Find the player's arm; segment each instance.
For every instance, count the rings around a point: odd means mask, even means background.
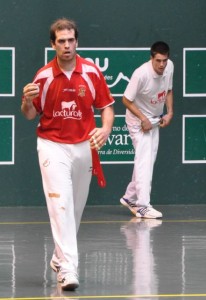
[[[173,117],[173,91],[171,90],[169,90],[167,94],[166,100],[165,105],[166,103],[166,108],[167,112],[162,118],[161,120],[160,127],[165,127],[169,125]]]
[[[139,120],[140,118],[142,129],[144,132],[148,131],[152,129],[152,125],[148,118],[144,115],[134,103],[135,102],[129,101],[124,95],[122,101],[126,108],[130,110]]]
[[[23,95],[22,99],[21,110],[24,116],[29,120],[31,120],[35,118],[37,114],[36,108],[34,106],[32,100],[39,95],[39,86],[38,84],[30,83],[23,88]]]
[[[114,120],[114,110],[113,105],[110,105],[101,110],[101,115],[102,127],[100,128],[94,128],[90,133],[91,137],[90,141],[90,145],[92,149],[96,148],[98,150],[105,144],[112,130],[112,128]]]

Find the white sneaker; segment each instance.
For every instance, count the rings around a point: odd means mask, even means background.
[[[50,262],[50,266],[55,273],[57,273],[57,280],[58,282],[62,282],[63,278],[60,271],[60,266],[56,264],[52,259]]]
[[[162,218],[162,213],[156,210],[151,206],[147,206],[149,207],[139,207],[136,214],[136,217],[140,218],[155,219]]]
[[[120,202],[123,206],[128,207],[131,212],[136,216],[136,215],[138,208],[136,204],[127,199],[123,197],[120,199]]]
[[[79,284],[78,277],[77,279],[77,274],[75,273],[68,273],[63,279],[61,283],[62,290],[67,291],[72,291],[76,289],[77,287],[78,289]]]

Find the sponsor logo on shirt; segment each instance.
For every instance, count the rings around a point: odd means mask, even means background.
[[[61,103],[61,111],[53,111],[53,117],[63,117],[63,119],[75,119],[79,120],[82,119],[82,112],[79,110],[78,109],[76,102],[73,100],[69,102],[63,101]]]
[[[158,104],[164,102],[165,102],[166,98],[166,91],[165,90],[163,91],[159,93],[158,92],[157,99],[151,99],[151,104]]]

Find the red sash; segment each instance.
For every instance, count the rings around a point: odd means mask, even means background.
[[[97,176],[97,181],[99,186],[103,188],[106,186],[106,182],[103,171],[100,161],[98,153],[99,152],[95,149],[91,149],[92,151],[92,163],[93,167],[92,171],[92,175]]]

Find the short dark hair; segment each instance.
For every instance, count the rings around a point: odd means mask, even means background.
[[[153,58],[157,53],[164,55],[168,55],[168,58],[170,53],[170,49],[168,45],[168,44],[162,41],[158,41],[156,42],[151,46],[150,53]]]
[[[72,20],[65,18],[59,18],[61,19],[57,19],[50,27],[50,39],[54,44],[56,37],[56,31],[60,31],[66,29],[70,30],[73,29],[75,33],[75,39],[78,40],[78,31],[76,23]]]

